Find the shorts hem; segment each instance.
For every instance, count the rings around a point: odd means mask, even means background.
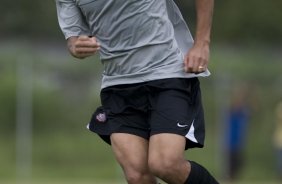
[[[154,131],[150,133],[150,137],[151,136],[164,133],[173,134],[179,135],[184,137],[186,140],[185,150],[189,149],[190,148],[203,148],[204,146],[204,145],[203,141],[199,140],[196,140],[199,142],[194,142],[194,141],[190,139],[185,136],[187,134],[179,133],[179,130],[174,130],[176,131],[170,130],[171,131],[163,130],[157,130],[159,131]]]

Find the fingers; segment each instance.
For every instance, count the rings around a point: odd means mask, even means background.
[[[187,56],[185,59],[185,64],[184,68],[185,72],[192,73],[201,73],[205,71],[206,71],[207,67],[207,60],[203,58],[199,57],[192,57]]]
[[[90,46],[88,47],[82,46],[84,47],[76,46],[75,51],[78,53],[94,53],[100,49],[99,47],[96,47],[92,46],[94,47]]]
[[[88,57],[95,54],[96,52],[100,50],[100,45],[96,39],[95,37],[83,36],[79,36],[72,45],[71,48],[71,52],[74,57],[82,59],[83,58]]]
[[[96,48],[94,49],[98,50],[100,49],[100,45],[97,41],[95,37],[82,36],[78,37],[78,38],[75,44],[76,49],[77,48]]]
[[[209,54],[208,50],[199,48],[191,48],[187,55],[185,57],[184,64],[184,68],[185,72],[190,73],[197,73],[195,74],[201,73],[206,71],[207,69],[209,58]]]
[[[75,53],[77,54],[73,54],[73,56],[79,59],[84,59],[85,58],[93,55],[93,53]]]
[[[205,71],[206,71],[207,67],[203,65],[200,65],[198,68],[199,73],[201,73]]]

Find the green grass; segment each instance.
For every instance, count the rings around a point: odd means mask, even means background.
[[[46,181],[42,180],[26,181],[1,181],[0,179],[0,184],[125,184],[125,182],[119,181],[99,181],[95,180],[91,181],[79,180],[71,180],[65,179],[67,180],[52,180]],[[228,182],[220,181],[221,184],[278,184],[281,182],[269,181],[260,181],[254,182],[250,181],[246,182],[231,182],[233,183]],[[166,184],[162,182],[160,182],[163,184]]]

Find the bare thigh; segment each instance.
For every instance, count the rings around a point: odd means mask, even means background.
[[[148,141],[145,139],[138,136],[133,135],[124,133],[112,133],[111,138],[112,148],[114,153],[117,160],[121,166],[127,179],[128,183],[141,184],[155,184],[156,180],[154,176],[150,173],[148,166]]]
[[[151,136],[149,144],[149,166],[151,170],[154,174],[162,179],[168,183],[184,183],[188,176],[190,169],[190,164],[185,160],[184,153],[186,141],[185,137],[176,134],[164,133],[156,134]]]

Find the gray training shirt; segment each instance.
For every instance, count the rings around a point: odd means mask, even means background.
[[[208,71],[198,74],[186,73],[184,70],[184,56],[193,44],[193,40],[189,30],[176,4],[171,0],[56,0],[57,9],[59,24],[66,38],[73,36],[86,35],[95,36],[101,45],[100,58],[104,66],[102,84],[102,88],[120,84],[129,84],[167,78],[187,78],[210,75]]]

